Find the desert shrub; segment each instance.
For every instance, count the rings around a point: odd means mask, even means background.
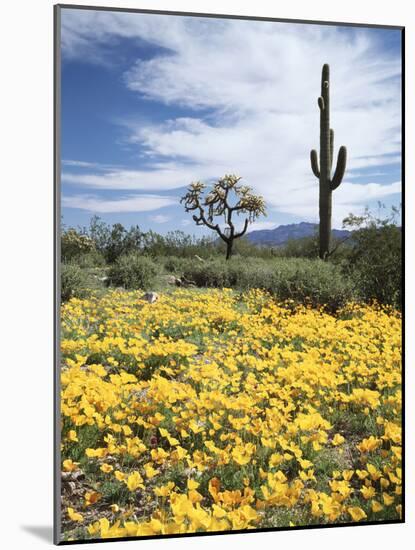
[[[62,233],[61,238],[61,257],[63,262],[70,262],[75,259],[84,254],[91,252],[95,247],[94,241],[89,236],[79,233],[76,229],[70,228]]]
[[[318,258],[319,254],[319,250],[318,235],[316,235],[295,239],[288,240],[285,244],[280,247],[280,255],[284,257],[289,257]]]
[[[206,257],[215,252],[216,247],[215,240],[210,236],[197,237],[189,235],[179,230],[167,232],[164,236],[151,231],[147,232],[144,236],[144,249],[149,255],[158,257],[163,256],[169,256],[179,258],[194,258],[195,254],[201,257]]]
[[[86,278],[84,273],[80,267],[73,263],[63,263],[61,266],[61,299],[63,303],[73,297],[82,298],[85,294]]]
[[[165,270],[169,273],[180,276],[184,274],[192,263],[199,263],[197,259],[177,257],[175,256],[168,256],[160,258]]]
[[[228,261],[221,259],[209,261],[204,264],[189,264],[184,274],[186,278],[192,280],[198,287],[231,287],[243,290],[257,288],[269,291],[279,300],[283,301],[289,299],[302,303],[307,303],[313,306],[324,306],[328,309],[334,311],[356,297],[353,281],[345,274],[339,266],[317,259],[313,260],[300,258],[281,258],[269,260],[258,258],[245,258],[235,257]]]
[[[300,258],[281,258],[270,261],[256,260],[249,262],[245,260],[234,265],[234,269],[237,268],[237,287],[243,290],[258,288],[269,291],[279,300],[286,300],[290,299],[300,303],[306,303],[316,306],[324,306],[330,310],[336,310],[347,302],[355,298],[356,294],[351,279],[342,272],[340,267],[317,259],[313,260]]]
[[[401,253],[402,245],[402,236],[400,227],[390,225],[383,227],[373,227],[363,228],[355,232],[354,237],[355,244],[352,251],[347,268],[348,272],[353,279],[362,298],[366,301],[376,300],[381,303],[391,305],[400,308],[402,301],[402,278],[403,274]]]
[[[105,267],[106,263],[104,256],[100,252],[96,250],[92,250],[91,252],[85,253],[78,256],[74,260],[79,267],[84,268]]]
[[[111,267],[108,274],[108,284],[116,286],[122,286],[128,289],[149,289],[154,283],[159,271],[157,264],[149,257],[135,253],[130,254],[119,257]]]
[[[229,263],[231,262],[226,262],[224,258],[209,260],[202,263],[195,260],[184,265],[183,274],[185,278],[195,283],[199,287],[206,287],[221,288],[235,286],[236,280],[232,279],[230,274]]]
[[[272,291],[274,266],[276,265],[277,260],[267,261],[257,258],[246,258],[236,259],[235,257],[235,261],[230,262],[229,269],[234,274],[233,277],[236,281],[236,284],[239,289],[246,290],[253,288],[257,288]]]
[[[400,213],[399,209],[393,207],[389,216],[383,218],[373,215],[368,209],[361,217],[351,215],[344,220],[344,225],[357,228],[353,233],[353,245],[350,251],[347,261],[344,265],[344,270],[353,280],[362,299],[366,301],[376,300],[383,304],[391,305],[400,308],[402,303],[402,280],[403,276],[402,255],[402,230],[397,224]],[[380,209],[385,208],[382,204],[378,204]]]
[[[117,223],[110,225],[103,221],[97,216],[93,216],[90,221],[89,228],[83,228],[83,234],[88,236],[93,242],[96,249],[104,258],[107,263],[114,263],[120,256],[128,254],[132,252],[137,252],[142,249],[143,239],[143,234],[138,225],[134,225],[127,229],[121,224]]]
[[[250,242],[248,237],[245,236],[235,240],[233,247],[233,257],[238,258],[239,256],[244,257],[251,257],[268,259],[277,257],[281,255],[279,246],[262,246]],[[218,253],[223,256],[226,252],[226,245],[221,239],[216,245]]]
[[[139,250],[142,239],[142,233],[138,226],[133,226],[128,230],[124,228],[121,223],[114,224],[109,232],[108,239],[105,245],[104,254],[107,262],[111,264],[117,261],[121,256],[125,256],[131,253],[132,254]]]
[[[278,249],[278,253],[281,257],[290,258],[302,258],[317,259],[319,256],[319,245],[318,234],[315,235],[296,239],[291,239],[288,241]],[[352,240],[352,234],[348,237],[339,237],[332,234],[331,244],[330,248],[331,252],[328,260],[333,263],[339,263],[345,260],[347,260],[350,252]]]
[[[179,230],[169,231],[165,236],[151,230],[143,232],[138,225],[126,228],[120,223],[109,225],[97,216],[92,216],[89,227],[82,230],[92,240],[97,250],[102,253],[108,263],[114,263],[120,256],[135,252],[140,252],[153,258],[172,256],[179,258],[194,258],[195,254],[206,258],[217,251],[216,240],[210,236],[194,237]]]
[[[319,260],[297,259],[288,259],[276,263],[270,290],[277,298],[282,300],[291,299],[297,302],[308,303],[314,307],[324,306],[331,311],[336,310],[357,297],[353,281],[343,272],[339,266]]]

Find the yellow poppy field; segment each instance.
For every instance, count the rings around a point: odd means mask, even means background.
[[[376,305],[350,304],[335,314],[290,302],[280,303],[263,291],[177,289],[163,292],[155,303],[145,302],[140,291],[112,290],[83,299],[72,298],[61,307],[61,418],[62,522],[63,540],[110,538],[396,520],[401,517],[401,314],[394,309]]]

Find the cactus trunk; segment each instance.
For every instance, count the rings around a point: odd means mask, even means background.
[[[330,247],[332,198],[331,194],[330,185],[330,121],[329,98],[329,66],[324,64],[322,73],[321,92],[322,104],[320,108],[320,168],[319,191],[319,216],[320,220],[319,229],[319,252],[320,258],[325,258],[328,254]]]
[[[323,183],[323,190],[322,185],[320,181],[319,215],[320,220],[319,227],[319,257],[322,259],[327,259],[329,254],[331,242],[331,227],[332,205],[332,191],[326,191]]]
[[[331,230],[332,208],[332,191],[340,185],[345,171],[347,150],[343,145],[339,151],[335,173],[332,178],[331,175],[333,160],[334,142],[334,132],[330,127],[330,100],[329,77],[329,67],[326,63],[322,68],[321,95],[318,99],[318,104],[320,111],[320,167],[318,161],[317,152],[313,149],[310,154],[312,170],[314,174],[319,180],[319,255],[321,259],[326,260],[330,253]]]

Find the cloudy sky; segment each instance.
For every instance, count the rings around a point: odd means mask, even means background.
[[[138,224],[145,230],[151,228],[162,233],[176,228],[199,235],[203,230],[195,226],[178,201],[191,181],[201,180],[208,183],[227,173],[236,173],[266,200],[268,215],[251,228],[271,228],[281,224],[303,221],[318,222],[318,180],[312,175],[308,152],[319,144],[319,112],[317,104],[323,63],[329,63],[331,70],[331,120],[335,133],[335,155],[342,144],[348,147],[348,164],[343,184],[334,192],[333,225],[341,228],[342,219],[350,212],[357,214],[367,206],[374,208],[379,200],[387,205],[400,205],[401,182],[401,31],[303,24],[67,9],[62,9],[62,210],[64,223],[72,226],[87,225],[91,216],[97,214],[109,223]]]

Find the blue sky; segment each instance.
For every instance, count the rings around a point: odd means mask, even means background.
[[[342,27],[81,10],[64,8],[62,12],[62,211],[64,223],[69,226],[87,225],[94,213],[110,223],[120,222],[127,227],[133,224],[162,233],[176,229],[200,235],[206,230],[196,227],[179,202],[188,184],[199,179],[208,183],[227,173],[235,173],[266,200],[268,216],[257,221],[250,229],[271,228],[281,224],[303,221],[318,222],[318,184],[309,167],[309,150],[318,147],[319,137],[317,98],[320,90],[321,66],[328,61],[331,69],[331,120],[335,133],[335,155],[340,145],[348,146],[349,161],[343,184],[334,192],[333,225],[338,228],[348,212],[359,213],[367,206],[374,208],[379,200],[387,205],[400,205],[401,165],[401,31]]]

